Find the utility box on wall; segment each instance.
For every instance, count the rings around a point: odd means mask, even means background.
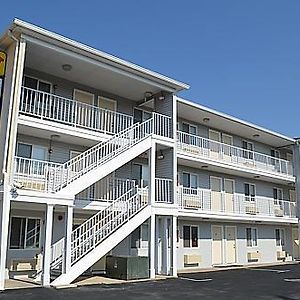
[[[106,261],[106,275],[112,278],[126,280],[138,279],[149,278],[149,261],[148,257],[135,257],[107,256]]]

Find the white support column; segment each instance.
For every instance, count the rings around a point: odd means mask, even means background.
[[[169,256],[168,241],[168,217],[164,216],[163,219],[163,233],[162,240],[163,256],[162,254],[163,273],[164,275],[168,275],[169,268],[168,267]]]
[[[155,204],[155,181],[156,163],[156,143],[152,141],[152,145],[150,151],[149,159],[150,171],[150,203],[151,205]]]
[[[178,217],[174,216],[172,218],[172,276],[177,277],[177,218]]]
[[[43,264],[43,271],[42,282],[43,286],[49,286],[50,284],[50,274],[51,254],[52,235],[53,227],[53,215],[54,205],[50,204],[47,205],[46,213],[45,228],[44,243]]]
[[[10,203],[10,197],[9,186],[5,183],[4,182],[3,200],[1,204],[1,228],[0,255],[0,290],[4,290],[5,286],[6,270],[6,261],[8,244],[9,228]]]
[[[64,254],[63,269],[63,273],[67,273],[70,270],[71,266],[71,241],[73,222],[73,207],[71,206],[67,206],[67,209],[65,213],[65,237]]]
[[[148,245],[149,252],[149,259],[150,277],[151,279],[155,279],[156,272],[155,271],[155,266],[156,258],[155,260],[156,246],[156,231],[155,226],[156,222],[155,218],[155,214],[151,214],[150,221],[149,247]]]

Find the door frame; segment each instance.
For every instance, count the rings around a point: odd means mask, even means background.
[[[224,227],[225,226],[221,225],[212,224],[211,227],[211,239],[212,243],[211,248],[211,260],[212,266],[216,265],[220,265],[224,264]],[[215,228],[216,227],[220,227],[221,229],[221,260],[222,260],[220,264],[214,264],[213,259],[213,240],[214,242],[213,235],[213,228]]]
[[[237,252],[238,254],[237,247],[237,226],[233,225],[225,225],[224,228],[225,226],[224,233],[225,233],[224,236],[224,241],[225,245],[224,250],[224,255],[225,261],[224,259],[225,264],[230,265],[238,264],[237,263]],[[227,263],[227,257],[226,248],[227,238],[226,236],[227,228],[230,228],[228,227],[234,228],[235,240],[235,262],[233,263]]]

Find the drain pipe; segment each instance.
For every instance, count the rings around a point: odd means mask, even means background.
[[[297,206],[296,212],[298,219],[298,239],[300,242],[300,139],[298,138],[297,138],[294,145],[293,154],[294,170],[294,174],[296,177],[295,187],[296,191],[296,208]],[[298,248],[298,254],[300,258],[300,245]]]

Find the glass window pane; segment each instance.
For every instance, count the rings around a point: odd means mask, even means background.
[[[255,228],[253,228],[253,233],[252,242],[252,246],[257,246],[257,229]]]
[[[25,87],[37,90],[38,84],[38,80],[30,77],[25,77],[24,80],[24,85]]]
[[[17,156],[20,157],[27,158],[31,158],[32,152],[32,146],[27,144],[19,143],[18,142],[17,151]]]
[[[198,247],[198,227],[192,227],[192,247]]]
[[[136,229],[131,235],[131,248],[140,248],[140,227]]]
[[[246,232],[247,246],[250,247],[252,246],[251,232],[251,228],[246,228]]]
[[[197,175],[191,175],[191,188],[197,188]]]
[[[190,174],[188,173],[183,173],[183,186],[186,187],[190,187]]]
[[[190,226],[183,226],[183,233],[184,247],[190,247]]]
[[[40,80],[39,85],[39,90],[45,92],[50,93],[51,89],[51,85],[49,83],[41,82]]]
[[[37,146],[33,146],[32,153],[32,159],[41,160],[45,161],[46,159],[47,153],[47,149],[44,147]]]
[[[182,131],[186,133],[189,133],[189,124],[183,123],[182,124]]]
[[[13,249],[18,249],[22,248],[21,245],[21,240],[22,224],[23,220],[22,218],[13,217],[11,218],[11,222],[10,241],[10,248]]]
[[[189,133],[195,135],[196,135],[197,131],[197,130],[196,126],[191,126],[190,124],[189,129]]]

